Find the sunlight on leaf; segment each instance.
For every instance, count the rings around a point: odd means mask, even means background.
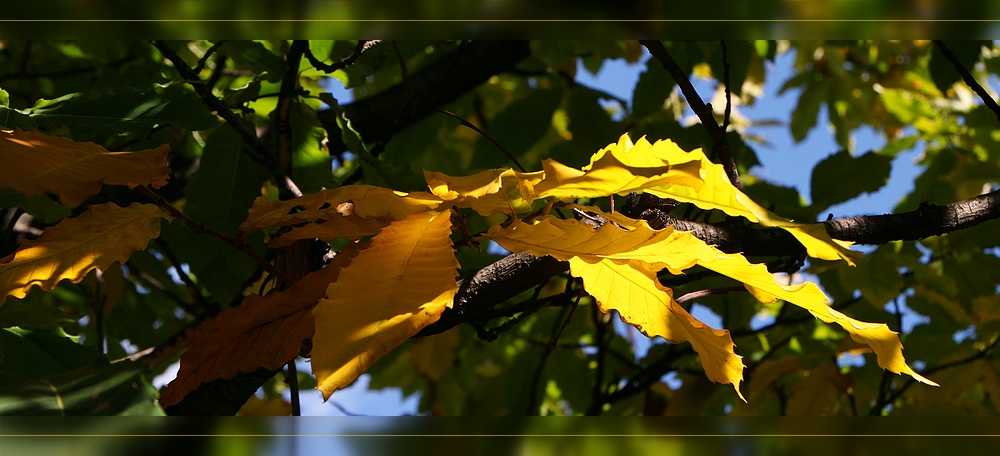
[[[689,342],[700,357],[706,376],[711,380],[718,383],[732,384],[740,398],[745,401],[739,387],[743,377],[743,364],[740,356],[734,352],[735,345],[728,330],[716,330],[706,325],[692,316],[674,300],[672,290],[661,285],[656,277],[656,271],[651,270],[639,261],[624,263],[608,259],[597,260],[574,257],[569,260],[571,274],[583,279],[585,288],[598,302],[602,312],[618,311],[623,321],[633,325],[648,337],[660,336],[672,343]]]
[[[731,216],[739,216],[764,226],[777,227],[787,230],[806,247],[808,256],[832,261],[842,259],[853,265],[860,254],[849,250],[851,243],[833,240],[826,231],[824,225],[815,223],[809,224],[794,223],[778,216],[760,206],[731,184],[723,166],[711,162],[700,148],[686,153],[670,140],[661,140],[651,145],[643,136],[634,145],[627,135],[623,135],[617,144],[613,144],[595,154],[592,162],[610,154],[628,166],[655,166],[659,164],[689,161],[700,163],[700,176],[705,182],[699,187],[687,185],[678,185],[647,188],[646,192],[662,198],[671,198],[684,203],[691,203],[702,209],[718,209]]]
[[[666,268],[674,275],[697,264],[744,283],[752,294],[763,302],[773,302],[775,298],[780,298],[806,309],[825,323],[836,323],[846,330],[854,340],[869,346],[876,352],[880,366],[893,372],[907,374],[924,383],[933,384],[906,365],[902,355],[902,346],[896,334],[885,325],[862,322],[850,318],[827,306],[827,296],[813,283],[790,286],[779,285],[764,265],[749,263],[742,255],[724,253],[687,232],[672,229],[652,230],[644,220],[633,220],[616,213],[604,213],[596,208],[584,208],[613,221],[621,227],[608,223],[598,230],[575,220],[562,220],[549,216],[532,225],[516,221],[508,227],[493,227],[486,235],[510,251],[528,251],[536,256],[549,255],[564,261],[574,258],[596,258],[622,261],[639,260],[655,270]]]
[[[326,294],[314,310],[317,331],[313,339],[312,363],[319,389],[327,400],[335,390],[346,387],[383,355],[438,319],[443,311],[450,306],[458,288],[456,282],[458,263],[449,237],[451,226],[450,212],[429,211],[411,215],[384,228],[354,260],[351,267],[344,270],[338,281],[330,285]]]
[[[138,152],[109,152],[99,145],[89,142],[77,142],[69,138],[47,135],[37,131],[5,130],[0,129],[0,157],[3,161],[0,171],[0,189],[14,189],[30,196],[51,192],[59,196],[60,202],[71,207],[76,207],[89,197],[99,192],[103,184],[127,185],[131,188],[141,185],[150,185],[157,188],[167,183],[170,173],[167,161],[169,147],[164,145],[157,148]]]
[[[60,280],[66,279],[78,284],[92,269],[106,270],[114,263],[125,263],[133,252],[145,249],[149,241],[160,235],[160,217],[167,217],[156,205],[136,203],[124,208],[111,203],[92,205],[80,216],[65,219],[44,231],[37,239],[22,241],[19,249],[14,253],[0,260],[0,306],[8,295],[23,299],[34,285],[46,291],[54,289]]]
[[[364,218],[385,218],[390,221],[402,219],[411,214],[436,208],[442,202],[439,198],[424,192],[405,193],[368,185],[350,185],[322,191],[285,201],[270,201],[263,196],[257,198],[250,209],[248,217],[240,226],[241,237],[246,237],[249,233],[262,229],[315,222],[335,217],[354,216]],[[350,214],[345,214],[343,203],[350,203]],[[359,220],[355,225],[364,225],[367,223]]]

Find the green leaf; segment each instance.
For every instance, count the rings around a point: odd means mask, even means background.
[[[24,193],[11,190],[0,191],[0,208],[6,208],[17,207],[22,209],[34,217],[40,222],[46,224],[52,224],[71,214],[71,209],[46,195],[40,195],[26,196]]]
[[[239,135],[226,124],[217,130],[208,138],[198,170],[192,174],[185,189],[188,199],[184,209],[185,213],[205,225],[231,237],[235,237],[239,226],[246,218],[250,207],[260,194],[266,175],[263,169],[242,152],[243,142]],[[209,236],[195,234],[186,228],[181,228],[190,234],[182,234],[172,230],[167,244],[191,266],[191,270],[212,295],[225,304],[233,298],[256,267],[256,263],[230,245]],[[176,222],[163,228],[176,226]]]
[[[810,80],[807,84],[799,99],[796,107],[793,111],[790,126],[792,136],[796,143],[800,142],[805,139],[811,129],[816,125],[820,107],[827,97],[827,84],[823,81]]]
[[[270,82],[280,81],[284,73],[286,66],[284,59],[270,51],[261,42],[237,40],[238,41],[228,41],[219,48],[218,52],[228,57],[238,64],[244,66],[254,72],[259,74],[263,73],[264,78]]]
[[[869,152],[859,157],[853,157],[848,151],[841,151],[828,157],[817,164],[813,170],[811,182],[811,194],[814,210],[818,212],[828,207],[854,198],[863,193],[871,193],[876,191],[887,183],[890,175],[892,157]]]
[[[223,99],[228,106],[238,106],[253,100],[257,98],[261,90],[261,82],[255,79],[249,82],[245,86],[234,88],[225,88],[223,91]]]
[[[304,193],[313,193],[318,191],[322,188],[331,188],[335,186],[331,165],[332,159],[330,155],[323,147],[323,142],[326,138],[326,132],[320,124],[316,116],[316,111],[304,103],[293,103],[290,109],[290,116],[289,120],[292,126],[291,163],[292,169],[290,175]]]
[[[953,65],[935,45],[931,60],[928,65],[931,77],[934,83],[942,92],[946,92],[953,84],[961,80],[961,76]],[[944,43],[965,69],[971,72],[976,62],[978,62],[982,53],[982,46],[992,47],[991,41],[945,40]]]
[[[841,283],[846,290],[859,290],[865,300],[879,308],[895,299],[903,290],[903,281],[897,269],[893,251],[888,246],[882,246],[875,253],[867,255],[853,268],[839,268]]]
[[[27,330],[44,330],[60,328],[64,325],[76,325],[76,321],[64,311],[40,301],[38,293],[33,293],[22,299],[8,298],[3,307],[0,307],[0,328],[18,327]]]
[[[98,363],[44,379],[18,378],[5,382],[0,389],[0,415],[58,415],[67,416],[92,415],[165,415],[156,401],[156,391],[141,376],[142,365],[131,361],[124,361],[113,364]]]
[[[566,110],[569,115],[569,130],[572,134],[572,155],[552,156],[568,166],[579,167],[586,165],[593,154],[597,151],[616,141],[623,131],[621,124],[612,120],[610,115],[599,103],[599,99],[614,99],[614,97],[603,92],[578,85],[569,90],[569,95],[566,106]]]
[[[97,360],[99,356],[92,346],[82,346],[59,329],[32,331],[14,328],[0,329],[0,352],[3,363],[3,369],[0,373],[15,373],[19,375],[45,378],[91,364]]]
[[[558,89],[534,90],[526,97],[513,102],[490,120],[485,130],[487,134],[500,144],[515,157],[519,157],[529,150],[551,127],[551,120],[562,99],[563,91]],[[513,165],[501,150],[489,140],[482,138],[477,142],[473,158],[473,168],[509,168]]]
[[[633,93],[632,104],[632,113],[634,118],[641,119],[661,109],[676,84],[673,79],[656,59],[648,59],[646,65],[646,71],[641,73]]]
[[[31,119],[40,125],[56,125],[69,127],[74,133],[74,140],[88,140],[103,143],[110,137],[130,133],[139,138],[145,138],[155,126],[167,124],[189,130],[205,130],[218,125],[218,118],[208,110],[193,93],[184,92],[171,96],[151,90],[141,91],[130,89],[110,89],[84,94],[74,94],[55,100],[39,101],[31,111]]]

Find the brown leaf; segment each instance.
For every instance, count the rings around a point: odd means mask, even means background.
[[[298,355],[302,341],[313,336],[315,325],[311,310],[325,294],[329,284],[337,280],[343,268],[350,264],[359,250],[351,244],[342,250],[327,267],[307,275],[287,289],[264,297],[253,295],[246,297],[240,306],[226,308],[214,319],[201,325],[180,360],[181,364],[177,378],[168,385],[160,400],[162,407],[168,407],[177,403],[201,384],[221,378],[226,379],[234,377],[238,372],[253,372],[259,368],[278,369]]]
[[[40,132],[24,132],[19,129],[11,130],[0,130],[0,158],[4,164],[0,168],[0,189],[14,189],[30,196],[52,192],[59,196],[61,202],[71,207],[78,206],[87,198],[99,192],[103,184],[127,185],[131,188],[141,185],[150,185],[156,188],[166,184],[170,174],[167,158],[170,149],[165,145],[152,149],[136,152],[110,152],[93,142],[77,142],[69,138],[47,135]]]

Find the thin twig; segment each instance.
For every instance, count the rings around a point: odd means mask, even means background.
[[[229,40],[221,40],[216,42],[210,47],[205,51],[204,55],[200,58],[198,62],[192,71],[196,74],[200,74],[200,73],[205,67],[208,60],[221,46],[225,44]]]
[[[189,66],[184,62],[182,58],[165,43],[159,40],[154,40],[150,43],[158,49],[163,56],[170,61],[178,72],[194,89],[204,104],[221,117],[239,134],[250,147],[252,153],[243,148],[240,150],[247,152],[248,156],[268,170],[274,179],[283,200],[303,195],[292,180],[287,177],[273,156],[272,152],[223,101],[212,94],[211,90]]]
[[[690,292],[683,295],[676,299],[676,303],[680,304],[697,299],[716,294],[726,294],[732,292],[740,292],[747,291],[746,287],[742,286],[731,286],[729,287],[724,287],[712,289],[707,289]]]
[[[727,45],[725,40],[721,40],[720,42],[722,50],[722,57],[724,72],[724,83],[726,99],[726,105],[725,107],[723,124],[721,128],[724,134],[730,125],[731,107],[730,71],[730,66],[728,59]]]
[[[977,360],[991,355],[993,350],[1000,341],[1000,336],[994,336],[993,341],[987,346],[978,352],[965,358],[951,362],[942,364],[933,368],[923,370],[918,373],[923,376],[930,375],[936,372],[950,368],[970,363]],[[868,415],[878,415],[888,405],[893,403],[909,388],[918,382],[914,378],[910,377],[903,386],[893,391],[884,402],[877,404]]]
[[[477,127],[463,118],[453,113],[443,109],[438,109],[437,112],[447,115],[459,120],[463,126],[465,126],[473,130],[494,144],[498,148],[519,168],[521,172],[527,172],[526,170],[509,151],[493,138]]]
[[[961,76],[966,84],[974,91],[978,94],[985,104],[994,114],[1000,121],[1000,107],[997,103],[982,86],[961,63],[945,44],[942,40],[934,40],[935,44],[942,53],[949,61]]]
[[[342,69],[350,65],[366,50],[379,41],[377,40],[359,40],[353,53],[347,57],[339,61],[332,64],[328,64],[324,63],[314,56],[308,46],[305,50],[304,55],[314,67],[329,74]]]
[[[214,237],[227,243],[251,257],[256,262],[263,267],[265,271],[281,279],[288,285],[294,284],[295,280],[291,279],[288,275],[274,267],[272,264],[252,250],[247,244],[240,243],[224,234],[205,226],[199,222],[192,219],[174,207],[166,200],[145,186],[136,187],[145,195],[154,201],[157,205],[171,216],[179,219],[196,232]]]
[[[408,78],[408,72],[405,60],[396,40],[392,40],[392,45],[396,55],[399,61],[401,75],[404,80]]]
[[[181,280],[184,282],[189,292],[198,304],[202,307],[203,311],[207,311],[214,315],[220,312],[219,306],[208,301],[201,292],[200,288],[194,282],[190,275],[183,270],[181,263],[167,243],[161,239],[155,239],[163,254],[173,266]]]
[[[698,116],[713,142],[713,149],[722,163],[732,184],[738,188],[741,188],[740,178],[724,131],[716,122],[713,114],[707,107],[691,83],[689,78],[674,60],[660,41],[656,40],[639,40],[671,75],[680,88],[692,109]]]
[[[543,354],[536,369],[532,380],[528,397],[528,405],[526,411],[527,416],[535,415],[538,411],[538,407],[535,401],[538,386],[548,358],[557,343],[565,328],[574,314],[579,301],[583,294],[581,290],[577,295],[573,307],[569,310],[569,314],[564,320],[562,324],[554,328],[554,333]]]
[[[289,387],[292,412],[292,416],[301,416],[301,413],[297,372],[296,362],[294,359],[288,363],[288,373],[286,377],[286,382]]]

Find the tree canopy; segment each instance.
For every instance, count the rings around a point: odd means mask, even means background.
[[[326,400],[367,373],[372,390],[393,387],[420,395],[419,412],[436,415],[865,415],[994,414],[1000,407],[1000,363],[991,355],[1000,335],[1000,239],[994,219],[1000,216],[1000,108],[995,101],[1000,49],[993,42],[871,41],[192,41],[0,41],[0,414],[298,415],[298,392],[316,387]],[[762,92],[769,62],[793,52],[794,69],[780,88],[800,92],[787,127],[797,143],[826,126],[839,148],[812,168],[809,194],[760,178],[756,151],[765,142],[739,108],[769,101]],[[920,146],[920,175],[892,213],[833,218],[828,209],[885,187],[898,154]],[[629,101],[578,82],[577,71],[596,72],[611,59],[638,62],[649,53]],[[851,136],[864,126],[885,138],[881,150],[857,151]],[[179,361],[176,379],[158,389],[150,382]],[[691,314],[695,305],[720,317],[721,325],[710,325]],[[712,81],[715,96],[703,100],[691,81]],[[338,99],[333,84],[353,90],[352,100]],[[295,359],[308,359],[311,372],[299,371]]]

